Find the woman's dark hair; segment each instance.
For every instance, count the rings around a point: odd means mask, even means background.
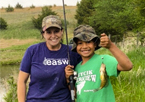
[[[45,32],[42,30],[39,32],[42,34]],[[62,28],[59,30],[63,30],[63,28]]]

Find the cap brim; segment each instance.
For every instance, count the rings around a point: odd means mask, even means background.
[[[61,29],[61,26],[60,26],[56,24],[51,24],[48,26],[46,26],[44,30],[49,29],[47,28],[55,27]]]
[[[81,34],[76,35],[73,39],[73,43],[72,48],[71,50],[75,52],[77,52],[76,49],[77,44],[76,43],[78,39],[84,41],[90,41],[96,38],[96,42],[97,46],[95,49],[96,50],[102,47],[100,45],[99,47],[100,41],[100,40],[99,36],[95,35],[90,33],[91,37],[88,39],[86,39],[82,38]]]

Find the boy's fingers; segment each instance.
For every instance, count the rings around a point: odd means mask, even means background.
[[[104,32],[103,34],[102,32],[101,37],[106,36],[107,36]]]

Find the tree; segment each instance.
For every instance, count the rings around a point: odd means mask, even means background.
[[[37,29],[41,30],[42,26],[42,21],[45,16],[52,15],[57,15],[57,13],[53,11],[52,11],[50,7],[44,6],[42,9],[41,15],[38,15],[38,18],[34,18],[33,16],[32,21],[34,25]]]
[[[33,4],[29,7],[31,8],[35,8],[35,6]]]
[[[132,3],[134,7],[134,11],[133,12],[135,16],[132,17],[136,20],[133,22],[133,27],[135,32],[141,31],[145,26],[145,1],[143,0],[133,0]]]
[[[139,12],[141,15],[141,16],[145,17],[145,0],[133,0],[133,2],[135,6],[135,7]]]
[[[23,8],[21,4],[17,3],[15,7],[15,8],[20,9],[22,9]]]
[[[107,34],[111,34],[112,36],[112,41],[115,41],[116,37],[119,38],[116,40],[122,40],[123,33],[128,29],[124,27],[125,23],[124,24],[123,20],[127,20],[128,19],[126,15],[125,16],[121,15],[125,13],[122,13],[126,10],[125,7],[127,3],[127,2],[124,1],[120,2],[122,1],[106,0],[102,0],[104,1],[99,1],[95,6],[95,10],[94,14],[90,17],[89,22],[90,25],[94,27],[97,33],[99,34],[103,33],[103,32]]]
[[[9,5],[8,4],[8,8],[5,9],[7,13],[8,12],[13,12],[14,10],[14,8]]]
[[[0,29],[6,29],[8,25],[7,24],[7,23],[4,19],[0,17]]]
[[[145,2],[144,0],[138,0],[140,1],[135,0],[131,1],[133,0],[81,0],[81,2],[77,4],[77,9],[75,17],[77,20],[79,25],[80,24],[88,24],[95,28],[97,34],[99,35],[102,33],[111,34],[112,39],[110,40],[115,41],[117,37],[117,41],[121,41],[128,30],[137,31],[139,31],[144,27],[145,23],[145,17],[144,19],[141,12],[142,10],[142,13],[145,8],[145,6],[141,6],[144,4],[140,4]],[[138,8],[143,8],[141,9],[136,9]],[[138,2],[140,3],[135,3]]]
[[[89,20],[89,24],[94,27],[97,33],[100,34],[104,32],[108,34],[111,34],[113,38],[112,41],[116,41],[115,40],[117,36],[117,40],[120,41],[123,39],[124,34],[126,34],[126,31],[130,30],[139,29],[140,25],[141,27],[143,22],[144,22],[138,14],[138,12],[135,12],[135,9],[133,4],[131,0],[119,0],[121,1],[113,0],[102,0],[104,1],[99,1],[95,6],[96,8],[93,16],[91,16]]]
[[[76,12],[75,19],[77,19],[77,23],[80,24],[89,24],[88,20],[91,15],[93,14],[94,10],[95,10],[94,5],[95,0],[81,0],[81,2],[79,3],[77,3],[77,8]]]

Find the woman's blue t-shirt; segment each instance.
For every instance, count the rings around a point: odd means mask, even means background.
[[[64,70],[66,65],[68,65],[68,53],[67,46],[63,44],[62,45],[59,51],[50,51],[47,47],[45,42],[41,42],[43,43],[36,44],[29,47],[26,51],[21,63],[20,70],[22,71],[30,74],[30,80],[29,87],[26,99],[26,102],[71,102],[71,97],[70,92],[67,85],[65,76],[65,72]],[[76,64],[80,62],[81,58],[77,53],[73,52],[70,51],[71,48],[69,46],[70,60],[70,64],[76,66]]]

